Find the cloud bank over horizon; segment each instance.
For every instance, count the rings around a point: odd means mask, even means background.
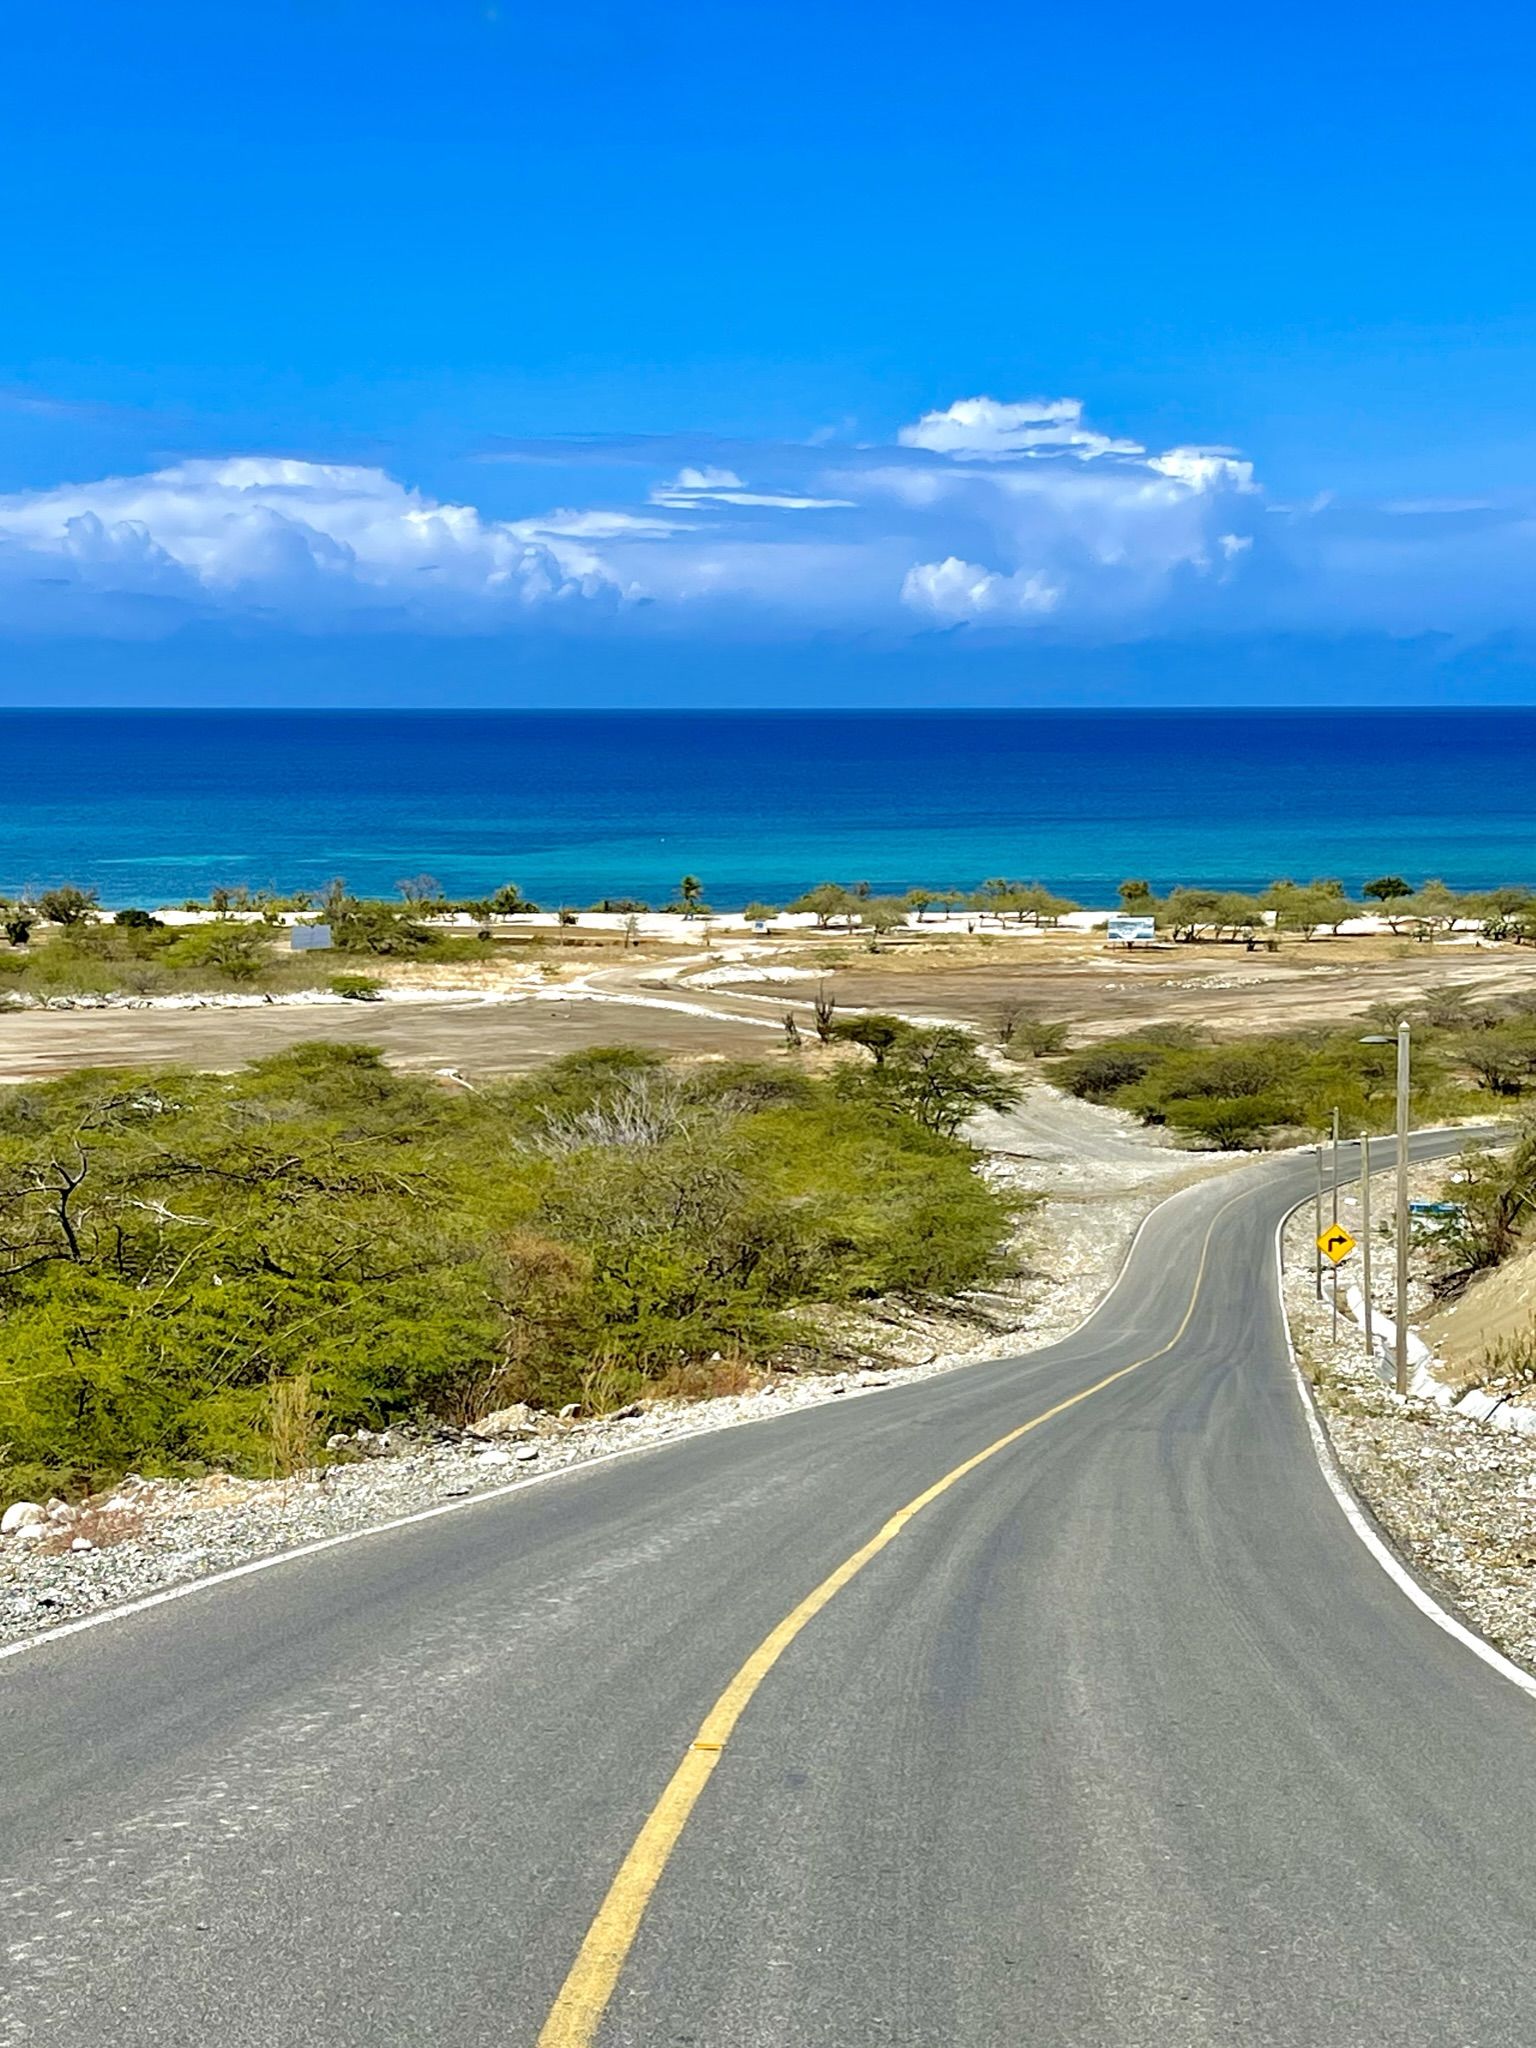
[[[1151,449],[1093,426],[1076,398],[1005,401],[977,395],[925,413],[883,441],[705,445],[679,437],[580,444],[505,444],[486,460],[564,463],[576,485],[584,462],[636,475],[623,502],[566,505],[516,519],[437,499],[376,467],[256,454],[183,461],[155,471],[0,496],[0,636],[154,639],[209,621],[310,633],[509,634],[568,629],[728,638],[835,634],[1104,643],[1193,632],[1499,632],[1536,621],[1536,514],[1529,505],[1486,501],[1276,504],[1241,454],[1222,445]]]

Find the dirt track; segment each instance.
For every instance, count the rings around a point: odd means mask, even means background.
[[[819,964],[784,983],[752,979],[755,961],[773,964],[779,948],[732,945],[741,976],[718,957],[709,987],[696,984],[699,955],[580,967],[563,995],[548,987],[533,995],[507,980],[497,1001],[466,997],[359,1004],[265,1004],[235,1009],[91,1008],[0,1012],[0,1082],[35,1078],[89,1066],[176,1064],[226,1069],[310,1038],[376,1044],[401,1068],[489,1073],[523,1070],[566,1052],[619,1041],[695,1057],[744,1057],[777,1051],[782,1017],[790,1011],[808,1036],[817,981],[823,981],[843,1010],[882,1009],[926,1019],[949,1018],[988,1030],[1006,1001],[1067,1021],[1076,1044],[1150,1023],[1184,1023],[1227,1033],[1345,1022],[1378,1004],[1402,1008],[1438,988],[1459,987],[1473,998],[1536,990],[1536,951],[1469,947],[1385,947],[1370,941],[1288,945],[1277,954],[1203,945],[1116,956],[1073,942],[1004,942],[976,954],[898,948],[874,958],[844,948],[795,952]]]
[[[423,1002],[185,1010],[76,1010],[0,1014],[0,1081],[24,1081],[85,1067],[165,1064],[230,1069],[306,1040],[319,1039],[380,1045],[393,1065],[416,1070],[453,1068],[476,1074],[525,1070],[545,1059],[597,1045],[627,1042],[666,1051],[734,1057],[761,1053],[774,1039],[763,1026],[604,1002]]]

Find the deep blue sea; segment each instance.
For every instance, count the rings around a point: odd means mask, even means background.
[[[623,895],[664,903],[685,871],[698,873],[715,908],[785,899],[817,880],[868,881],[881,893],[917,884],[969,886],[990,875],[1042,880],[1081,900],[1102,903],[1125,875],[1249,889],[1279,876],[1341,876],[1351,888],[1384,869],[1466,888],[1536,879],[1536,709],[1309,712],[552,713],[0,711],[0,894],[67,880],[97,887],[107,905],[175,903],[221,884],[315,889],[337,874],[359,893],[390,894],[400,878],[430,872],[452,896],[477,896],[510,879],[548,906]]]

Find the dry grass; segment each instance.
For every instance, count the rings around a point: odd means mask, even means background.
[[[272,1478],[287,1478],[313,1467],[319,1462],[325,1435],[325,1423],[309,1372],[271,1380],[267,1395],[267,1454]]]
[[[738,1356],[707,1361],[696,1361],[673,1367],[652,1384],[651,1391],[657,1399],[698,1400],[747,1394],[770,1382],[774,1376]]]

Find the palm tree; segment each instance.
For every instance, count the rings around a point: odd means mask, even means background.
[[[682,879],[679,886],[679,893],[684,909],[685,917],[694,915],[703,895],[703,885],[699,878],[691,874],[686,874]]]

